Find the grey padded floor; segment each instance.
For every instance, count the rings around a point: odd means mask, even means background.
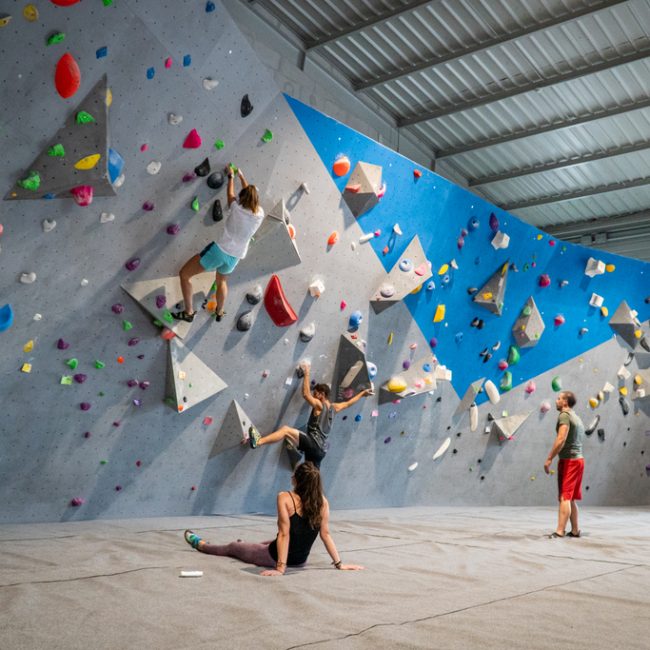
[[[550,540],[542,536],[553,529],[555,509],[500,508],[412,508],[334,512],[331,531],[345,561],[366,565],[364,572],[339,572],[332,568],[321,542],[317,541],[308,566],[279,578],[260,578],[258,570],[231,559],[201,555],[183,542],[182,531],[189,526],[216,544],[241,538],[257,542],[275,535],[274,518],[253,515],[150,519],[0,526],[0,646],[3,650],[42,649],[112,649],[315,648],[320,649],[387,648],[545,648],[618,648],[628,650],[650,648],[650,508],[583,508],[582,517],[583,538]],[[202,578],[179,578],[180,570],[203,570]]]

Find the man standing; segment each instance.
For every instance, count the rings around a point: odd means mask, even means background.
[[[578,523],[578,508],[576,502],[581,499],[581,485],[584,468],[584,460],[582,450],[582,446],[584,434],[584,426],[581,420],[572,409],[576,403],[575,394],[569,391],[562,391],[556,401],[556,408],[560,412],[556,427],[556,438],[544,466],[545,473],[549,474],[552,461],[555,456],[559,455],[558,468],[559,512],[556,531],[550,535],[551,538],[564,537],[566,524],[570,518],[571,530],[565,535],[571,537],[580,537],[580,531]]]

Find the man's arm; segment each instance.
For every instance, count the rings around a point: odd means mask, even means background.
[[[553,458],[560,452],[564,445],[569,431],[569,425],[563,423],[559,428],[552,448],[544,465],[544,470],[548,475],[550,472],[550,468]]]
[[[311,392],[310,367],[310,363],[307,361],[301,361],[300,366],[303,372],[303,382],[302,391],[303,397],[313,408],[322,409],[323,406],[319,399],[314,398]]]
[[[362,398],[368,395],[373,395],[374,393],[373,389],[369,388],[361,391],[345,402],[341,402],[333,403],[332,407],[336,413],[345,409],[351,406]]]

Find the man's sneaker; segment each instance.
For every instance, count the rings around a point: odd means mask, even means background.
[[[258,431],[255,427],[251,425],[248,430],[249,436],[249,442],[250,446],[254,449],[256,448],[261,437],[260,433]]]

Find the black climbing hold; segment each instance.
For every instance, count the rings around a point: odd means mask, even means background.
[[[598,438],[602,441],[606,440],[605,439],[605,430],[601,428],[600,430],[599,428],[597,432]]]
[[[492,357],[492,353],[488,353],[484,356],[483,361],[485,363],[491,359]]]
[[[589,436],[592,435],[599,423],[600,419],[600,414],[598,414],[590,424],[588,428],[585,429],[585,435]]]
[[[477,462],[479,465],[482,461],[482,459],[478,459]]]
[[[253,305],[258,304],[261,300],[263,296],[262,286],[256,285],[253,290],[249,291],[246,295],[246,299],[249,304]]]
[[[476,317],[471,321],[470,326],[473,327],[477,327],[480,319],[477,317]]]
[[[493,421],[495,419],[493,415],[490,413],[488,413],[487,416],[487,421]]]
[[[471,287],[467,289],[467,293],[470,295],[472,295],[478,292],[478,288],[474,287]]]
[[[629,352],[626,360],[623,365],[626,366],[630,365],[634,358],[634,354],[633,352]]]
[[[207,185],[212,189],[217,190],[221,188],[225,182],[225,177],[222,171],[216,171],[209,175],[206,181]]]
[[[459,437],[461,437],[461,432],[457,432],[456,436]]]
[[[642,347],[648,352],[650,352],[650,345],[648,342],[646,337],[644,336],[645,337],[641,338],[639,342]]]
[[[485,322],[481,319],[478,320],[477,329],[481,330],[482,329],[483,329]]]
[[[479,356],[484,356],[488,354],[488,348],[484,348],[479,354]]]
[[[212,211],[212,216],[214,221],[217,222],[221,221],[223,218],[223,212],[220,200],[217,198],[213,204]]]
[[[442,397],[440,395],[436,400],[437,403],[440,403],[442,401]]]
[[[458,450],[457,449],[453,449],[452,452],[453,454],[457,454],[458,452]]]
[[[624,416],[627,416],[629,413],[630,407],[628,402],[622,394],[619,398],[619,403],[621,407]]]
[[[485,476],[481,476],[480,479],[482,482],[485,478]]]
[[[509,271],[510,270],[514,272],[518,272],[518,269],[515,263],[511,263],[509,267]]]
[[[201,164],[194,168],[194,173],[200,177],[204,177],[208,175],[210,171],[210,167],[209,158],[205,158]]]
[[[248,94],[245,94],[242,99],[240,109],[241,117],[244,118],[248,116],[253,110],[253,106],[250,101]]]
[[[249,309],[240,315],[237,322],[237,330],[242,331],[247,331],[251,328],[252,324],[252,313]]]

